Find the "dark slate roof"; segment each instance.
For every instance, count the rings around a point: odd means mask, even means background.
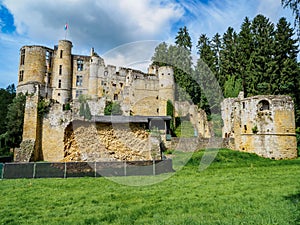
[[[147,123],[151,120],[162,120],[166,121],[171,120],[171,117],[169,116],[123,116],[113,115],[111,116],[94,116],[91,120],[91,121],[103,123]]]

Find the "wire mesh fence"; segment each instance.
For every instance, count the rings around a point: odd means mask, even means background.
[[[1,179],[33,178],[59,178],[82,177],[122,176],[133,176],[156,175],[163,173],[174,172],[171,158],[166,160],[148,161],[133,161],[111,162],[56,162],[52,163],[46,162],[14,163],[0,163],[0,174]]]

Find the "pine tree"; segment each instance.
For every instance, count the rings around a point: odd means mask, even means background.
[[[153,55],[152,59],[152,63],[153,65],[162,66],[168,65],[169,61],[168,50],[168,45],[164,42],[162,43],[160,43],[155,49],[154,55]]]
[[[210,41],[205,34],[201,34],[199,38],[197,46],[199,56],[195,73],[197,78],[200,82],[202,92],[201,97],[201,101],[199,102],[199,106],[206,111],[207,114],[210,115],[210,113],[218,113],[222,95],[216,75],[216,67],[215,63],[216,61],[215,54],[210,43]]]
[[[293,37],[294,32],[292,28],[291,29],[291,24],[287,22],[285,18],[281,18],[277,24],[275,34],[275,44],[276,46],[275,51],[276,69],[275,73],[276,77],[274,79],[272,83],[273,90],[272,94],[277,94],[290,95],[293,99],[295,103],[296,114],[296,123],[298,127],[300,124],[300,114],[299,109],[300,104],[299,80],[300,82],[299,74],[300,70],[297,61],[298,48],[297,44],[297,40],[294,40]]]
[[[177,46],[182,47],[190,51],[191,51],[192,45],[191,38],[189,34],[188,30],[186,26],[182,27],[184,28],[180,28],[175,39],[176,40],[175,42]]]
[[[192,64],[191,49],[192,45],[191,38],[186,27],[182,27],[184,28],[180,28],[175,39],[176,46],[169,46],[169,59],[171,59],[171,64],[174,68],[174,77],[176,85],[176,92],[175,99],[181,101],[191,101],[195,102],[194,96],[194,87],[195,83],[192,76],[193,71],[192,70]]]
[[[276,76],[273,82],[273,90],[272,94],[291,94],[296,97],[295,91],[299,88],[296,87],[298,74],[297,67],[297,60],[298,46],[296,45],[297,41],[293,39],[293,30],[290,26],[290,23],[287,22],[285,18],[281,18],[277,24],[277,28],[275,34],[275,43],[276,47],[275,49],[276,71]]]
[[[213,52],[214,60],[214,66],[213,70],[218,81],[220,86],[222,87],[224,84],[224,78],[223,80],[220,76],[220,66],[221,68],[220,54],[222,43],[221,37],[219,33],[216,33],[214,37],[212,39],[211,43],[211,47]]]
[[[237,50],[237,35],[233,28],[231,27],[230,26],[224,34],[222,40],[223,38],[222,48],[220,52],[221,67],[220,70],[220,77],[223,81],[223,85],[222,89],[224,93],[225,89],[225,85],[228,89],[228,86],[233,85],[233,87],[241,87],[237,84],[236,86],[235,83],[236,81],[239,82],[241,78],[241,76],[239,72],[239,64]],[[238,97],[236,96],[230,96],[230,97]],[[225,97],[228,97],[226,94],[225,93]]]
[[[254,52],[253,40],[253,36],[251,30],[251,22],[248,17],[245,17],[244,21],[241,27],[241,29],[238,35],[237,46],[237,58],[236,62],[238,65],[238,70],[237,72],[242,82],[242,89],[244,92],[245,97],[249,96],[248,95],[248,85],[252,82],[251,77],[252,76],[251,69],[251,57],[253,50]]]
[[[251,31],[253,35],[253,40],[254,50],[251,55],[250,64],[250,69],[252,74],[251,81],[247,84],[250,86],[249,93],[250,95],[267,94],[267,95],[272,93],[272,88],[271,86],[275,76],[275,67],[274,52],[275,48],[274,39],[274,24],[269,21],[265,16],[261,15],[257,15],[253,20],[251,26]]]

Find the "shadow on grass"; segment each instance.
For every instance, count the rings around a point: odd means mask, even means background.
[[[297,212],[296,210],[297,214],[296,217],[295,224],[300,225],[300,190],[299,193],[291,195],[290,195],[286,197],[285,198],[290,201],[290,202],[296,206]]]

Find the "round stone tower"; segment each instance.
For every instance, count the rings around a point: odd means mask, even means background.
[[[92,48],[91,55],[90,70],[89,83],[88,90],[88,94],[91,98],[96,99],[98,98],[99,94],[98,85],[99,87],[99,81],[98,77],[102,77],[104,73],[104,60],[95,53],[93,49]]]
[[[166,116],[167,112],[166,109],[168,100],[171,100],[174,105],[175,86],[174,77],[173,68],[169,66],[158,67],[159,88],[159,115],[162,116]]]
[[[53,92],[52,98],[63,104],[67,102],[71,99],[72,75],[72,42],[67,40],[60,40],[58,44],[59,45],[55,47],[54,57],[53,70],[53,78],[52,82]]]
[[[42,46],[23,46],[20,50],[20,60],[18,78],[18,85],[17,92],[30,93],[35,93],[35,88],[38,83],[42,88],[45,84],[45,78],[44,78],[47,73],[48,68],[46,62],[46,56],[47,48]]]

